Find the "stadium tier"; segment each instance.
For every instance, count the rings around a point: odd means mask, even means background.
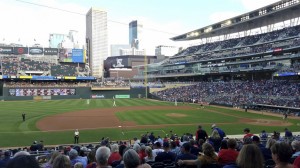
[[[209,75],[218,76],[215,78],[220,78],[220,76],[229,77],[236,74],[242,75],[249,73],[257,72],[262,74],[268,70],[269,74],[268,77],[274,76],[278,76],[276,72],[297,72],[292,75],[297,77],[299,72],[297,69],[293,69],[295,65],[299,63],[300,37],[300,27],[298,24],[297,26],[285,28],[267,33],[226,40],[222,41],[212,42],[200,45],[189,47],[159,64],[151,64],[147,65],[147,78],[161,78],[191,76],[198,76],[203,77]],[[137,67],[139,74],[134,77],[142,79],[145,75],[144,66]]]

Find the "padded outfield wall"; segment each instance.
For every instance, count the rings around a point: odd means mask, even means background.
[[[62,88],[52,87],[54,88],[48,87],[34,87],[36,88],[28,87],[29,88],[24,87],[20,88],[16,87],[3,87],[3,93],[2,100],[6,101],[27,100],[49,100],[72,99],[110,99],[114,97],[117,98],[142,98],[146,97],[146,92],[145,88],[131,88],[128,90],[108,90],[106,87],[106,90],[93,90],[89,87],[66,87]],[[33,92],[34,94],[38,93],[38,95],[32,96]],[[62,95],[56,95],[60,93]],[[146,90],[149,92],[149,89]],[[51,95],[54,93],[55,95]]]

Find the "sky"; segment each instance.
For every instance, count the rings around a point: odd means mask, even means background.
[[[173,37],[208,25],[251,11],[278,1],[279,0],[184,0],[93,0],[0,0],[0,43],[21,43],[24,45],[31,46],[35,43],[39,43],[45,47],[49,47],[49,33],[56,33],[66,34],[71,30],[77,30],[80,38],[80,43],[84,45],[85,39],[85,15],[91,7],[96,7],[107,11],[108,19],[108,47],[112,44],[129,44],[129,28],[128,24],[133,20],[138,20],[143,26],[140,43],[146,51],[147,55],[153,55],[156,46],[160,45],[185,46],[191,45],[195,41],[181,42],[174,42],[169,39]]]

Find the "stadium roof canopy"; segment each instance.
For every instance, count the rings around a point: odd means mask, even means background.
[[[219,36],[226,34],[230,34],[234,33],[241,32],[266,26],[296,18],[300,16],[300,0],[282,0],[277,2],[250,12],[219,22],[184,34],[171,38],[171,40],[176,41],[180,41],[193,40],[212,37]]]

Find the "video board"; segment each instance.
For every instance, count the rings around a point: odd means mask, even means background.
[[[78,63],[85,63],[85,58],[84,54],[85,54],[83,49],[75,49],[65,48],[63,49],[59,49],[59,62],[63,62]]]
[[[14,89],[9,89],[9,96],[63,96],[72,95],[76,95],[76,89],[62,88],[43,89],[31,89],[27,88],[21,89],[18,88]]]

